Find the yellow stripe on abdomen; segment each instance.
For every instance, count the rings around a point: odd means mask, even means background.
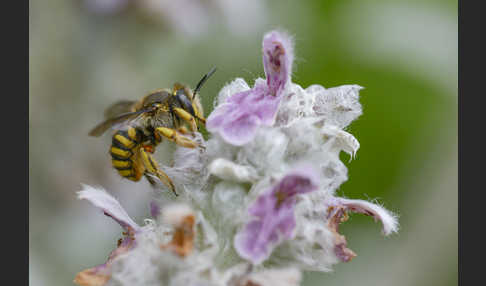
[[[134,174],[132,169],[127,169],[129,170],[118,170],[119,174],[124,177],[132,177]]]
[[[128,135],[129,138],[137,142],[141,141],[140,140],[141,134],[142,133],[141,131],[137,132],[137,129],[133,128],[134,127],[129,127],[127,131]]]
[[[113,167],[118,168],[116,169],[123,168],[127,168],[131,167],[132,164],[131,161],[127,160],[125,161],[121,160],[117,160],[113,159],[112,162]]]
[[[113,138],[126,148],[131,149],[134,147],[135,147],[136,143],[128,138],[125,137],[119,134],[116,134]]]
[[[143,132],[136,128],[130,127],[126,130],[119,130],[112,136],[112,144],[110,148],[110,152],[112,159],[112,166],[116,169],[120,176],[121,176],[132,181],[139,181],[143,175],[144,169],[143,165],[140,165],[139,160],[135,155],[143,138]]]
[[[111,153],[121,157],[124,158],[129,158],[132,154],[132,152],[128,150],[123,150],[119,148],[111,146],[110,151]]]

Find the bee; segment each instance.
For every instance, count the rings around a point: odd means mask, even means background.
[[[136,182],[145,176],[152,186],[157,185],[157,178],[164,184],[177,196],[173,181],[159,167],[152,155],[155,151],[156,146],[164,139],[171,141],[182,147],[191,148],[200,147],[197,143],[183,135],[200,130],[198,124],[206,124],[199,96],[199,91],[207,79],[217,70],[213,67],[199,82],[193,92],[189,87],[176,82],[171,89],[157,89],[149,93],[138,101],[123,100],[115,103],[105,110],[105,120],[96,126],[89,132],[90,136],[98,137],[111,128],[115,130],[109,152],[111,156],[112,165],[122,177]]]

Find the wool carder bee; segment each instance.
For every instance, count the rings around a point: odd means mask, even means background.
[[[173,182],[159,167],[156,161],[151,154],[155,152],[155,148],[164,138],[186,148],[196,148],[199,144],[184,136],[199,130],[198,123],[205,124],[203,110],[198,93],[203,84],[217,70],[213,67],[199,82],[193,92],[189,87],[176,82],[171,89],[158,89],[151,92],[138,101],[131,101],[125,100],[117,102],[105,110],[105,120],[92,129],[89,133],[90,136],[100,137],[107,129],[113,128],[115,132],[112,138],[112,144],[109,151],[112,159],[112,165],[122,177],[139,182],[144,175],[152,185],[157,185],[157,179],[164,183],[177,196]]]

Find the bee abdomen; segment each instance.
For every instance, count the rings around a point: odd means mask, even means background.
[[[141,142],[143,136],[143,132],[140,130],[129,126],[128,130],[120,130],[115,133],[113,137],[112,144],[118,148],[122,147],[125,149],[132,149]]]
[[[133,157],[134,153],[133,149],[138,146],[142,138],[142,131],[132,127],[128,127],[130,128],[126,131],[122,130],[117,131],[114,135],[112,141],[112,145],[110,148],[110,152],[112,159],[112,165],[118,172],[121,176],[131,180],[136,181],[140,180],[141,175],[137,173],[134,167]]]

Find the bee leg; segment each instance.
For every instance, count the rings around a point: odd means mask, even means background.
[[[199,144],[183,136],[182,136],[174,129],[163,127],[159,127],[155,129],[161,134],[161,135],[174,142],[178,145],[183,147],[190,148],[195,148],[199,146]]]
[[[157,163],[150,154],[146,152],[144,148],[140,148],[140,152],[142,160],[146,168],[146,172],[153,175],[162,181],[176,196],[178,195],[175,190],[175,187],[171,179],[159,168]],[[149,181],[152,185],[156,185],[156,181],[152,178],[146,174],[146,176]]]
[[[175,107],[173,109],[174,111],[180,118],[188,123],[192,132],[198,131],[197,130],[197,125],[195,120],[193,116],[188,112],[181,108]]]
[[[182,134],[188,134],[189,132],[190,131],[186,128],[188,127],[182,126],[178,128],[177,131]]]

